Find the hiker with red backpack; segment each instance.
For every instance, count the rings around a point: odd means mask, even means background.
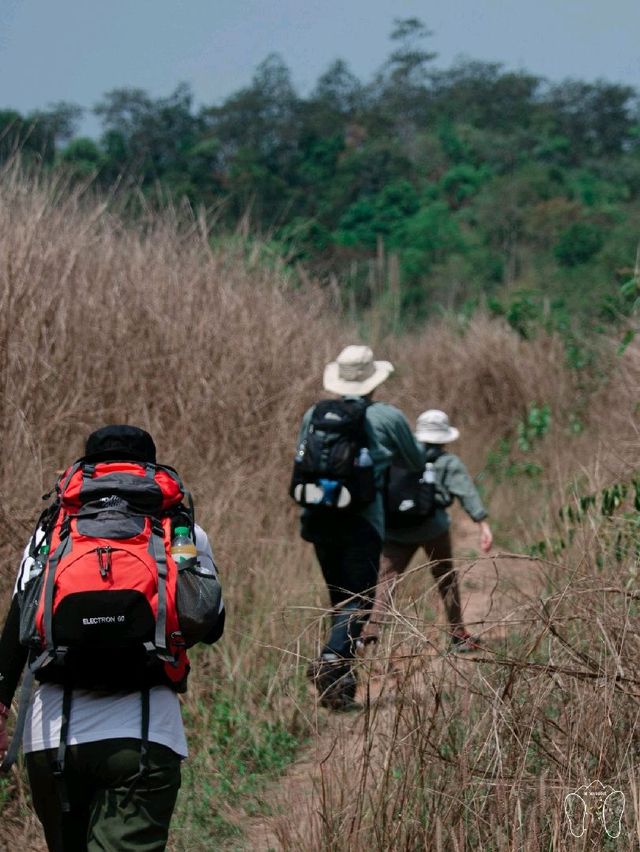
[[[367,638],[376,640],[381,622],[392,607],[394,586],[420,547],[424,551],[444,604],[449,625],[449,642],[452,651],[463,653],[479,650],[479,638],[471,636],[464,626],[458,582],[453,562],[450,529],[451,519],[446,510],[457,497],[468,516],[479,526],[481,552],[489,553],[493,538],[486,511],[473,481],[462,461],[455,454],[448,452],[445,445],[459,439],[459,430],[451,426],[445,412],[431,408],[417,418],[415,437],[425,448],[426,464],[420,474],[395,465],[389,471],[386,506],[387,524],[374,606],[366,630]]]
[[[318,658],[311,663],[307,673],[318,691],[322,705],[335,710],[345,710],[355,707],[356,679],[352,664],[372,604],[384,532],[383,488],[386,470],[394,459],[419,473],[425,465],[424,449],[413,437],[410,426],[403,414],[393,406],[373,400],[373,392],[394,370],[388,361],[375,361],[370,347],[350,345],[325,368],[323,388],[338,397],[320,401],[305,413],[299,433],[290,494],[303,509],[301,517],[301,536],[313,544],[330,596],[332,611],[330,632]]]
[[[187,648],[198,642],[213,644],[223,633],[225,612],[210,544],[204,531],[194,522],[192,501],[175,469],[156,463],[156,449],[150,434],[136,427],[123,425],[100,428],[87,439],[84,456],[63,473],[56,485],[54,503],[43,513],[24,554],[9,612],[0,639],[0,754],[4,772],[13,764],[24,728],[24,749],[33,802],[50,850],[69,852],[91,849],[153,852],[165,849],[170,820],[180,785],[180,762],[188,754],[177,694],[186,690],[189,667]],[[26,665],[15,730],[7,755],[6,721],[22,670]]]

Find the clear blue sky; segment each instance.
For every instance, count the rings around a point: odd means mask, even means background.
[[[0,0],[0,108],[12,107],[24,112],[64,99],[90,108],[109,89],[125,86],[143,87],[156,97],[169,94],[180,81],[191,84],[198,103],[215,103],[250,81],[255,66],[271,52],[279,52],[290,67],[298,90],[306,94],[333,59],[344,58],[359,78],[368,79],[390,52],[388,37],[394,17],[420,17],[434,33],[430,47],[439,53],[436,66],[447,67],[459,56],[502,62],[509,68],[529,70],[555,80],[571,77],[589,80],[600,78],[640,86],[640,0],[395,0]],[[86,120],[83,130],[97,132],[96,120]]]

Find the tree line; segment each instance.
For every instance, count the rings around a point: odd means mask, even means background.
[[[506,70],[501,64],[462,59],[446,70],[435,67],[436,54],[428,48],[431,33],[419,19],[396,19],[391,35],[391,53],[369,81],[360,81],[342,59],[331,64],[306,97],[297,92],[285,62],[277,55],[268,56],[256,69],[251,83],[217,104],[196,107],[190,87],[180,84],[170,96],[156,99],[141,89],[114,89],[93,108],[103,127],[98,140],[75,135],[82,109],[66,102],[26,116],[10,110],[0,111],[0,160],[17,152],[82,179],[91,175],[99,187],[135,188],[153,198],[157,193],[214,211],[219,223],[231,230],[244,218],[292,264],[300,264],[320,281],[333,280],[346,303],[358,310],[393,302],[395,321],[407,325],[441,308],[466,312],[481,302],[506,317],[526,337],[531,323],[552,314],[557,325],[573,325],[574,314],[605,322],[629,314],[637,295],[627,285],[633,274],[640,229],[640,116],[638,94],[632,87],[600,80],[551,82],[526,71]]]

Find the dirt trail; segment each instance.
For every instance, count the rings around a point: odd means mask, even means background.
[[[422,632],[422,652],[418,658],[409,648],[406,636],[414,629],[410,614],[414,605],[413,588],[418,599],[431,584],[430,572],[416,564],[416,569],[407,579],[409,588],[398,594],[398,608],[406,618],[404,635],[386,635],[374,655],[361,666],[359,698],[368,704],[370,711],[343,715],[316,709],[314,740],[301,757],[263,796],[264,810],[272,816],[256,818],[246,823],[243,844],[233,848],[247,850],[310,850],[318,847],[321,805],[324,797],[330,797],[332,802],[346,800],[362,775],[365,744],[372,741],[371,732],[375,731],[374,739],[386,737],[393,723],[394,695],[401,680],[403,689],[411,688],[424,702],[428,678],[441,677],[448,658],[441,653],[446,643],[441,603],[433,587],[428,595],[435,615],[433,625]],[[540,592],[544,581],[536,563],[496,552],[488,557],[478,557],[478,528],[464,515],[454,513],[454,554],[459,575],[465,622],[472,633],[481,636],[489,648],[504,639],[521,621],[528,602]],[[474,665],[472,660],[455,655],[456,666]]]

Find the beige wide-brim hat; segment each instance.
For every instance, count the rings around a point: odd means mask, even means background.
[[[457,440],[460,434],[458,429],[450,426],[447,414],[441,410],[431,409],[420,414],[417,420],[415,435],[416,439],[423,442],[435,444],[444,444]]]
[[[393,365],[387,361],[375,361],[370,347],[358,345],[349,345],[339,355],[336,360],[328,364],[325,369],[323,379],[324,390],[341,395],[353,395],[364,396],[370,393],[379,385],[385,381],[394,370]]]

